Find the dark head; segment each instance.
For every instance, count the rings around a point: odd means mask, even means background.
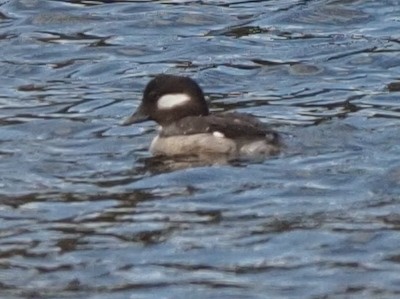
[[[202,91],[198,84],[193,80],[187,77],[176,76],[172,75],[158,75],[148,83],[144,91],[142,102],[133,115],[123,122],[124,125],[142,122],[148,120],[153,120],[162,126],[164,126],[187,116],[203,116],[208,115],[208,108]]]

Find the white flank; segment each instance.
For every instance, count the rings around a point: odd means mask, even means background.
[[[214,136],[218,138],[223,138],[226,136],[224,134],[218,131],[214,131],[213,133],[213,137]]]
[[[157,104],[158,109],[170,109],[184,104],[189,101],[190,101],[190,97],[187,94],[183,93],[178,93],[176,94],[168,94],[164,95],[158,99]]]

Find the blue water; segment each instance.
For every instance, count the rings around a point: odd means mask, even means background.
[[[155,298],[400,298],[400,1],[297,0],[263,1],[93,1],[1,0],[0,8],[0,298],[76,298],[95,299]],[[206,165],[151,158],[148,147],[157,130],[153,122],[123,128],[120,122],[138,106],[144,86],[159,72],[193,77],[203,88],[212,110],[250,112],[281,133],[287,147],[281,155],[264,161]]]

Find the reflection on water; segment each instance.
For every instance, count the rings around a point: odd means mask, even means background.
[[[400,295],[398,234],[400,219],[399,103],[398,98],[400,71],[398,24],[400,7],[396,1],[128,1],[35,1],[0,1],[0,262],[0,298],[9,298],[396,298]],[[227,163],[170,160],[150,157],[147,147],[157,131],[153,123],[123,128],[120,123],[139,103],[142,90],[150,77],[163,72],[191,76],[203,85],[213,111],[236,110],[253,114],[280,131],[286,144],[285,153],[264,161],[235,161]]]

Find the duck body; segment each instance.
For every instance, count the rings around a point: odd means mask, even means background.
[[[159,135],[155,137],[150,146],[150,152],[156,156],[196,156],[201,157],[205,156],[222,155],[230,158],[270,156],[279,153],[282,145],[279,135],[256,118],[248,114],[233,112],[210,114],[202,90],[195,81],[190,78],[170,75],[159,75],[150,81],[144,91],[143,99],[139,107],[124,123],[125,125],[150,120],[156,121],[161,127]]]

